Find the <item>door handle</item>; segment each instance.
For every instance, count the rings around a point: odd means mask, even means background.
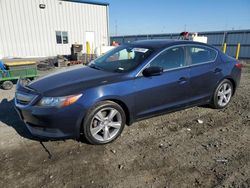
[[[216,68],[214,71],[215,74],[217,74],[221,72],[223,70],[219,68]]]
[[[183,84],[187,82],[188,80],[188,78],[186,77],[181,77],[178,81],[179,84]]]

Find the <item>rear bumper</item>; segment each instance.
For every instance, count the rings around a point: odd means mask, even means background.
[[[234,95],[237,90],[240,84],[241,78],[241,73],[242,71],[241,70],[236,68],[237,67],[234,67],[232,73],[231,72],[231,77],[232,77],[235,83],[234,82],[235,86],[234,84],[235,88],[234,89]]]

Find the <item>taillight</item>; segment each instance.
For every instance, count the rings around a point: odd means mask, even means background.
[[[239,69],[242,69],[243,65],[239,63],[238,63],[234,65],[236,66],[235,67]]]

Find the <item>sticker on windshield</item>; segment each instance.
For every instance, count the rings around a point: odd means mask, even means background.
[[[134,48],[132,49],[134,52],[138,52],[145,53],[150,49],[140,48]]]

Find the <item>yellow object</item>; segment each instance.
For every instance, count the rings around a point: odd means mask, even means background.
[[[33,65],[37,63],[34,61],[16,61],[14,62],[5,62],[4,64],[9,67],[18,66],[29,65]]]
[[[128,53],[128,59],[131,59],[131,53]]]
[[[240,48],[241,46],[239,42],[237,45],[236,58],[237,60],[239,58],[240,50]]]
[[[94,54],[94,44],[92,42],[91,50],[92,48],[91,54]]]
[[[90,46],[89,42],[86,42],[86,47],[87,51],[86,49],[88,56],[90,53]]]
[[[227,47],[227,43],[224,43],[223,48],[223,52],[226,53]]]

